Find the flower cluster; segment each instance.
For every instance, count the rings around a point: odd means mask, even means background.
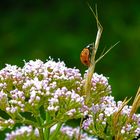
[[[111,87],[108,82],[108,78],[107,78],[101,74],[94,73],[91,81],[91,89],[90,98],[89,102],[85,104],[86,95],[84,88],[85,82],[85,78],[82,78],[79,70],[75,68],[67,68],[64,63],[60,61],[56,62],[51,59],[44,63],[40,60],[26,62],[23,68],[15,66],[8,65],[0,71],[0,114],[0,129],[1,131],[7,128],[12,128],[15,124],[20,123],[27,125],[29,127],[24,126],[6,135],[6,140],[19,139],[26,139],[29,137],[33,139],[35,138],[42,139],[43,133],[47,132],[56,124],[58,124],[56,129],[51,133],[53,138],[55,134],[59,134],[54,137],[59,139],[62,135],[67,140],[73,139],[77,139],[79,135],[79,128],[73,128],[65,126],[61,127],[63,123],[71,119],[83,118],[86,117],[82,125],[83,129],[93,136],[96,136],[105,139],[133,139],[140,135],[140,114],[132,113],[134,106],[128,106],[126,102],[119,101],[117,102],[113,99],[115,98],[110,95],[111,91]],[[81,133],[81,139],[86,140],[93,140],[94,138],[90,137],[85,133]],[[60,130],[60,133],[54,132],[59,130]],[[88,74],[86,73],[84,77]],[[36,130],[33,128],[37,128]]]
[[[101,138],[107,139],[109,138],[113,139],[118,133],[123,139],[133,139],[140,135],[140,122],[139,124],[140,119],[140,115],[138,114],[133,114],[131,121],[127,121],[130,120],[130,114],[132,107],[133,106],[124,105],[124,102],[120,101],[116,102],[112,96],[106,96],[101,98],[101,103],[99,104],[93,104],[91,108],[90,107],[90,112],[88,117],[83,123],[83,128],[89,133],[96,136],[98,135]]]
[[[52,125],[54,125],[54,120],[56,124],[59,121],[64,122],[71,119],[79,118],[88,114],[89,109],[85,103],[85,98],[83,93],[84,85],[84,80],[81,75],[79,70],[75,68],[67,68],[64,63],[60,61],[56,62],[51,59],[44,63],[40,60],[26,62],[23,68],[18,67],[14,65],[14,66],[6,64],[8,65],[0,71],[0,110],[6,114],[1,117],[0,127],[2,131],[5,128],[14,126],[17,123],[22,123],[36,127],[42,126],[46,126],[46,119],[44,116],[47,112],[51,118]],[[101,93],[110,93],[111,89],[109,84],[107,78],[102,75],[95,73],[92,79],[92,91],[94,91],[94,95]],[[42,121],[43,120],[41,125],[39,119],[39,117]]]
[[[41,140],[39,137],[39,134],[38,129],[33,129],[33,127],[31,126],[22,126],[19,128],[15,128],[17,129],[11,132],[6,134],[6,136],[5,140],[16,140],[14,139],[19,140],[25,140],[29,139],[36,140],[36,139]],[[62,128],[61,128],[59,133],[55,139],[55,140],[59,140],[63,138],[63,139],[68,140],[77,140],[79,135],[79,127],[74,128],[69,126],[62,126]],[[83,132],[80,136],[80,139],[83,140],[96,140],[98,139],[93,137],[86,135],[88,134]],[[54,129],[53,127],[51,130],[51,133],[53,133]]]
[[[5,140],[22,140],[20,139],[25,140],[29,139],[33,140],[37,140],[35,139],[41,140],[39,136],[39,133],[37,129],[33,129],[33,127],[31,126],[21,126],[20,128],[16,128],[16,130],[14,131],[9,132],[11,133],[6,133],[6,137]]]
[[[62,136],[66,139],[67,138],[69,140],[70,139],[77,140],[79,136],[79,129],[81,128],[77,127],[75,128],[68,126],[63,126],[61,129],[61,133],[60,137],[62,137]],[[84,133],[84,132],[80,134],[80,140],[97,140],[97,138],[93,137],[87,135],[87,133]]]
[[[3,119],[1,116],[0,119],[0,131],[4,130],[6,128],[10,128],[11,129],[15,124],[14,120],[12,119]]]
[[[103,76],[105,75],[101,74],[100,75],[96,73],[94,73],[91,80],[91,92],[90,97],[91,97],[89,102],[91,102],[88,104],[92,105],[92,103],[98,103],[100,102],[100,98],[111,94],[112,90],[111,92],[111,87],[108,82],[108,79],[110,78]],[[85,83],[85,78],[87,75],[87,70],[86,73],[85,73],[83,81],[82,82],[84,86]]]
[[[70,91],[65,87],[62,88],[59,88],[54,92],[53,97],[48,100],[49,102],[49,106],[46,107],[46,111],[49,111],[51,115],[51,116],[55,116],[55,118],[59,117],[59,119],[64,120],[66,121],[68,117],[69,118],[74,118],[78,117],[78,118],[80,117],[80,113],[83,113],[84,116],[84,112],[82,112],[82,108],[85,106],[84,103],[84,99],[83,97],[79,97],[81,96],[74,91],[75,90]],[[60,118],[59,116],[61,112],[64,115]],[[55,115],[56,113],[57,111],[57,115]]]
[[[91,81],[92,86],[91,90],[97,93],[104,92],[108,93],[106,94],[111,93],[111,87],[108,82],[108,77],[103,76],[103,74],[99,75],[96,73],[94,73]]]

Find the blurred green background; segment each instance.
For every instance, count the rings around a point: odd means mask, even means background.
[[[0,64],[0,68],[4,67],[6,62],[13,65],[24,66],[23,60],[40,59],[45,62],[46,59],[50,56],[56,60],[59,58],[64,61],[68,67],[76,67],[83,73],[87,68],[81,64],[79,57],[81,50],[90,43],[95,40],[97,29],[95,19],[92,14],[87,5],[87,0],[26,0],[22,1],[12,0],[5,0],[0,2]],[[98,6],[99,19],[104,29],[100,44],[98,55],[98,57],[104,48],[104,47],[108,48],[119,40],[120,42],[104,59],[97,64],[96,71],[100,74],[102,73],[106,76],[110,77],[109,81],[112,86],[113,95],[118,100],[122,99],[127,96],[129,97],[134,96],[140,83],[140,1],[112,0],[105,0],[97,1],[89,0],[90,5],[94,7],[96,2]]]

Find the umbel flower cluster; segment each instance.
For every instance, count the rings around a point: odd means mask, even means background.
[[[8,65],[0,71],[0,131],[7,129],[12,129],[11,133],[7,133],[5,139],[8,140],[29,139],[48,140],[61,139],[62,137],[66,140],[75,140],[80,136],[81,140],[94,140],[94,137],[98,138],[109,139],[132,139],[137,137],[140,133],[140,114],[132,114],[131,111],[132,107],[127,105],[125,101],[116,102],[111,95],[111,87],[108,82],[108,78],[102,75],[95,73],[93,74],[91,88],[91,97],[89,103],[85,103],[86,94],[84,92],[85,79],[86,73],[82,78],[80,71],[75,68],[67,68],[64,62],[59,61],[57,62],[51,59],[49,59],[44,63],[40,60],[25,62],[25,65],[21,68],[16,66]],[[72,119],[76,120],[82,118],[83,122],[82,127],[78,128],[73,128],[69,126],[63,126],[63,124]],[[15,129],[15,125],[21,125],[21,127]],[[51,129],[55,125],[57,126],[52,132]],[[83,129],[85,132],[80,133],[79,129]],[[88,135],[85,133],[88,132]]]
[[[20,126],[22,127],[15,129],[17,130],[10,132],[12,133],[7,133],[6,136],[5,140],[22,140],[20,139],[25,140],[27,140],[29,138],[32,140],[37,140],[35,139],[41,140],[39,136],[39,133],[37,129],[33,129],[33,127],[31,126]],[[78,139],[79,131],[80,128],[79,127],[73,128],[69,126],[62,126],[59,133],[56,137],[55,140],[59,140],[61,139],[65,140],[76,139],[74,140]],[[87,135],[86,133],[82,133],[81,136],[81,140],[97,140],[97,139]],[[56,127],[55,126],[51,129],[52,133]]]

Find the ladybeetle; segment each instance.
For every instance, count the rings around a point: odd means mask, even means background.
[[[93,44],[89,44],[88,46],[83,49],[80,55],[80,59],[83,65],[84,64],[86,66],[90,66],[90,61],[91,55],[93,48],[94,45]]]

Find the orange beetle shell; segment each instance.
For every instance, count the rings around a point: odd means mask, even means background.
[[[80,59],[83,65],[84,64],[86,66],[90,66],[90,52],[88,48],[84,48],[81,53],[80,55]]]

